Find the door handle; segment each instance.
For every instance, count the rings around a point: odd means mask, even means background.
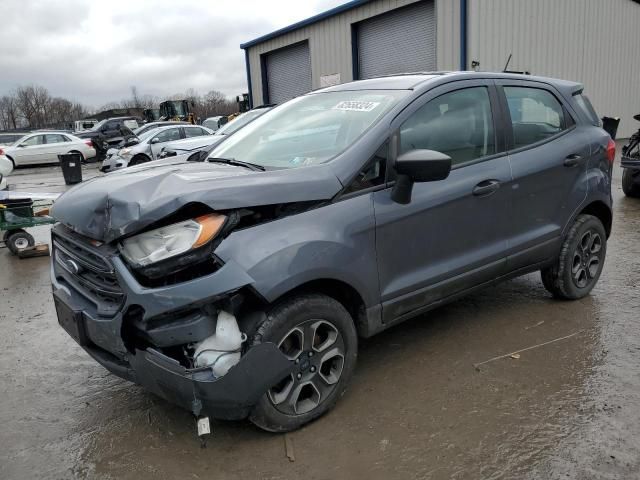
[[[573,167],[578,165],[579,161],[582,157],[578,154],[571,154],[566,157],[563,163],[564,167]]]
[[[494,193],[500,188],[501,182],[497,180],[486,180],[481,182],[475,186],[472,192],[474,196],[487,196]]]

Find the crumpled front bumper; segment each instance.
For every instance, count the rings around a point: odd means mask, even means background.
[[[159,288],[148,288],[141,286],[118,257],[109,258],[125,296],[124,304],[114,316],[106,317],[99,314],[88,298],[75,288],[69,275],[56,260],[56,237],[54,236],[52,271],[53,296],[60,324],[89,355],[115,375],[141,385],[155,394],[196,414],[203,414],[222,419],[244,419],[252,407],[268,389],[290,373],[293,365],[272,342],[250,347],[225,376],[215,378],[210,370],[188,369],[154,347],[126,349],[122,334],[126,310],[132,306],[142,310],[146,319],[210,301],[251,282],[251,278],[236,264],[228,263],[214,273],[186,282]]]
[[[104,159],[101,166],[100,171],[106,173],[122,169],[127,167],[129,163],[130,159],[121,157],[116,153],[111,152],[111,150],[107,152],[107,158]]]

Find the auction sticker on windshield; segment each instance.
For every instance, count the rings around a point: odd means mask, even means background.
[[[369,112],[376,108],[380,104],[379,102],[359,101],[342,101],[332,108],[335,110],[352,111]]]

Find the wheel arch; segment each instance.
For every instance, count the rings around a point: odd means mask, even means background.
[[[597,200],[590,203],[581,210],[578,214],[585,214],[592,215],[599,219],[602,223],[605,229],[606,234],[608,239],[611,233],[613,216],[610,207],[600,200]]]
[[[14,170],[16,168],[16,164],[14,159],[10,155],[6,154],[5,155],[9,161],[10,160],[12,162]]]
[[[274,304],[297,295],[308,293],[316,293],[323,294],[339,302],[349,313],[353,320],[359,335],[365,332],[367,318],[366,313],[366,305],[363,297],[357,289],[345,281],[333,278],[319,278],[302,283],[290,288],[281,294],[270,303]]]

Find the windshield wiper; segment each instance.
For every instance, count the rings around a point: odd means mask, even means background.
[[[254,171],[265,171],[264,167],[260,165],[241,161],[234,159],[212,157],[207,160],[212,163],[220,163],[229,165],[238,166],[244,167]]]

